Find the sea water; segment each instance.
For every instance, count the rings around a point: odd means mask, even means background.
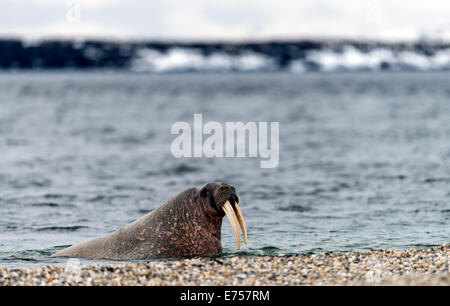
[[[203,186],[207,182],[222,181],[235,186],[240,195],[248,229],[249,246],[237,250],[229,221],[225,220],[222,228],[224,256],[247,256],[313,253],[325,250],[334,252],[386,248],[425,247],[450,242],[450,73],[403,72],[306,73],[302,74],[280,73],[190,73],[157,74],[81,72],[2,72],[0,78],[0,267],[63,264],[68,259],[48,258],[51,254],[69,245],[112,232],[151,211],[186,188]],[[257,158],[175,158],[171,153],[171,125],[178,121],[193,122],[194,113],[201,113],[204,121],[280,122],[279,165],[272,169],[262,169]]]

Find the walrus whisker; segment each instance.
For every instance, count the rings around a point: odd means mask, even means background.
[[[235,213],[229,201],[226,201],[224,205],[222,207],[230,222],[234,233],[236,242],[238,249],[240,249],[240,244],[241,242],[240,237],[240,233],[238,225],[238,221]]]

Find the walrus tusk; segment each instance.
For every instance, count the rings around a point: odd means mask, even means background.
[[[234,233],[236,242],[238,249],[240,248],[240,242],[241,244],[240,235],[237,218],[235,213],[229,201],[226,201],[226,202],[222,207],[230,222]]]
[[[243,216],[242,211],[239,205],[236,203],[235,205],[237,218],[243,232],[244,240],[244,241],[247,246],[248,242],[247,237],[247,233],[245,221]]]

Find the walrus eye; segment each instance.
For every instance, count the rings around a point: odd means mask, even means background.
[[[203,189],[202,189],[200,193],[201,197],[207,197],[209,193],[207,189],[205,188]]]

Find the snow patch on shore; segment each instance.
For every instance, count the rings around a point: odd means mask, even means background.
[[[384,47],[374,48],[370,50],[361,50],[353,46],[346,46],[340,50],[325,49],[313,50],[306,52],[303,58],[292,59],[287,66],[283,66],[267,55],[249,51],[238,54],[228,54],[224,52],[217,52],[206,55],[195,49],[175,47],[163,52],[152,49],[143,49],[138,52],[137,58],[132,61],[131,71],[160,73],[173,72],[249,72],[280,71],[285,70],[295,73],[300,73],[310,71],[323,71],[327,72],[338,71],[377,71],[381,70],[402,71],[416,70],[421,71],[450,70],[450,48],[438,50],[433,54],[426,54],[413,50],[397,50]]]

